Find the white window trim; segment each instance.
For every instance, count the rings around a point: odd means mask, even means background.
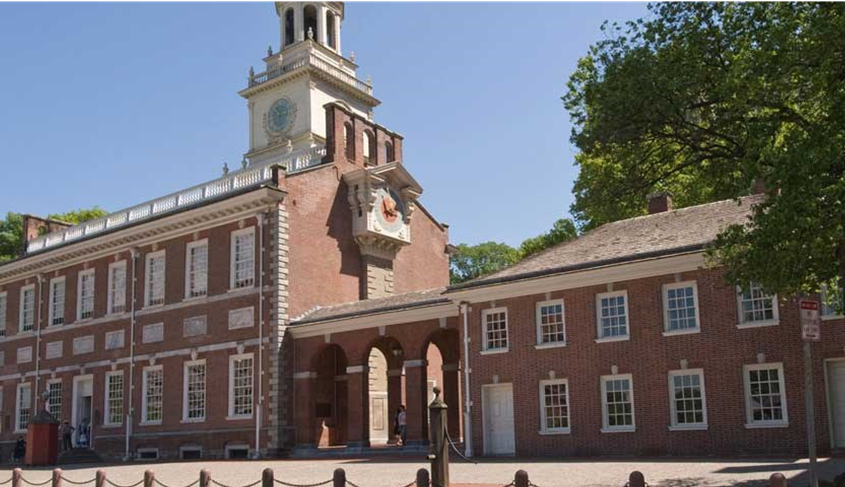
[[[509,321],[509,316],[507,307],[499,307],[495,308],[491,308],[482,310],[482,349],[481,354],[486,354],[505,353],[509,351],[510,344]],[[504,311],[505,319],[505,328],[506,346],[498,348],[488,348],[487,331],[487,316],[490,314],[500,313]]]
[[[111,315],[115,314],[113,308],[114,297],[113,280],[113,274],[115,269],[122,268],[124,269],[124,279],[125,283],[128,282],[127,262],[125,259],[120,261],[111,263],[108,268],[107,297],[107,315]],[[127,299],[126,296],[126,288],[122,290],[124,298],[124,309],[126,306]]]
[[[743,291],[741,286],[737,286],[736,296],[737,310],[737,319],[738,321],[737,328],[741,329],[774,326],[779,325],[779,304],[777,294],[771,294],[773,313],[773,319],[769,320],[745,322],[742,306],[743,298]]]
[[[549,435],[570,434],[572,421],[571,414],[570,393],[568,379],[548,379],[539,381],[540,421],[541,421],[539,434],[544,435]],[[568,426],[565,428],[547,428],[544,391],[545,385],[564,384],[566,391],[565,397],[566,397]]]
[[[4,305],[2,309],[3,313],[0,317],[0,330],[2,330],[2,333],[0,333],[0,340],[5,338],[8,327],[8,292],[4,291],[0,293],[0,299],[4,299]]]
[[[256,276],[255,264],[258,260],[255,256],[255,252],[260,243],[255,235],[255,226],[250,226],[230,233],[230,266],[229,271],[230,277],[229,288],[230,292],[248,288],[255,287],[257,281]],[[253,235],[253,285],[239,288],[235,288],[236,274],[235,264],[236,260],[236,248],[235,241],[238,236],[249,235],[249,234]]]
[[[35,325],[35,317],[37,306],[35,298],[35,284],[31,284],[26,286],[21,287],[19,299],[19,310],[18,333],[34,333]],[[31,330],[24,330],[24,310],[25,296],[27,291],[33,291],[33,308],[32,312],[33,316],[33,322]]]
[[[158,460],[160,457],[159,452],[159,448],[153,447],[145,447],[136,449],[136,454],[138,459],[142,459],[141,456],[142,453],[155,453],[155,459],[143,459],[146,460]]]
[[[787,407],[787,396],[785,379],[782,362],[770,363],[747,365],[743,365],[743,379],[745,395],[746,417],[746,421],[745,428],[749,429],[764,428],[784,428],[789,426]],[[749,376],[749,372],[753,370],[763,370],[765,369],[778,369],[781,395],[781,401],[783,416],[783,420],[771,421],[754,421],[751,404],[751,396]]]
[[[631,321],[629,309],[629,300],[627,290],[622,290],[618,291],[606,292],[596,294],[595,302],[596,310],[596,329],[597,337],[594,343],[600,343],[624,341],[630,340],[631,330]],[[624,296],[624,305],[626,321],[626,329],[627,333],[625,335],[602,337],[601,306],[601,300],[604,298],[618,297],[619,296]]]
[[[690,281],[686,281],[664,284],[662,287],[663,309],[664,327],[663,336],[671,336],[693,334],[700,333],[701,329],[700,313],[699,312],[700,307],[698,295],[697,283],[694,279]],[[677,330],[669,330],[670,323],[668,302],[669,298],[667,293],[672,289],[687,288],[685,287],[692,287],[693,291],[693,297],[695,305],[695,317],[696,327]]]
[[[184,300],[193,300],[206,298],[208,294],[208,275],[209,263],[208,259],[210,256],[208,252],[208,238],[204,238],[199,240],[187,243],[185,249],[185,275]],[[201,247],[206,246],[206,272],[205,293],[198,296],[191,296],[190,293],[191,289],[190,285],[191,273],[191,262],[190,253],[193,248]]]
[[[115,427],[123,425],[123,418],[126,412],[126,387],[125,378],[123,385],[122,401],[124,404],[120,422],[109,422],[110,415],[109,380],[111,376],[119,376],[123,377],[123,370],[118,371],[110,371],[105,374],[104,386],[104,404],[103,427]]]
[[[834,314],[821,314],[821,321],[836,320],[845,318],[845,315],[841,314],[835,314],[835,311]],[[824,302],[827,298],[827,286],[823,286],[820,293],[820,298],[822,310],[824,309]]]
[[[202,458],[202,446],[198,445],[183,445],[179,447],[180,459],[184,459],[185,452],[199,452],[199,457]]]
[[[226,419],[231,420],[251,419],[254,415],[256,406],[255,405],[256,383],[255,375],[256,367],[254,355],[253,353],[244,353],[244,354],[229,355],[229,367],[228,374],[229,378],[228,389],[228,414]],[[252,399],[253,405],[252,410],[252,414],[246,415],[234,415],[234,361],[242,359],[246,359],[249,358],[253,360],[252,367],[252,374],[253,378],[252,385]]]
[[[62,389],[60,399],[60,410],[62,410],[64,406],[64,400],[63,396],[64,392],[63,380],[60,378],[55,379],[50,379],[46,381],[45,386],[45,392],[50,390],[50,386],[57,383],[61,385]],[[56,418],[61,420],[63,418]],[[46,404],[46,399],[45,402]],[[61,412],[60,415],[61,417]]]
[[[94,312],[96,296],[96,278],[95,269],[91,269],[83,270],[78,273],[77,284],[77,310],[76,316],[77,322],[87,321],[94,318]],[[83,278],[89,275],[93,275],[92,304],[92,316],[85,318],[82,317],[82,307],[83,291],[82,286]]]
[[[13,432],[16,434],[27,433],[28,428],[19,429],[20,417],[21,391],[25,388],[29,388],[30,400],[30,420],[33,416],[33,410],[32,383],[27,382],[17,384],[15,399],[15,410]]]
[[[183,394],[182,423],[198,423],[206,421],[208,413],[208,369],[205,359],[197,359],[199,360],[185,361],[183,365]],[[202,365],[206,367],[205,374],[205,393],[204,416],[201,418],[188,418],[188,385],[189,375],[188,373],[189,367],[194,365]]]
[[[668,387],[670,406],[670,422],[669,431],[683,431],[708,430],[708,417],[705,386],[705,381],[703,368],[687,369],[673,370],[668,372]],[[674,394],[674,385],[673,380],[675,376],[692,375],[699,375],[702,405],[703,422],[691,424],[677,424],[676,405]]]
[[[166,302],[167,259],[166,254],[166,248],[158,251],[146,254],[145,259],[144,288],[144,308],[160,307],[166,303],[151,304],[151,297],[152,285],[150,269],[151,269],[152,260],[159,257],[164,257],[165,261],[163,282],[164,280],[164,294]]]
[[[636,432],[636,427],[634,393],[634,386],[632,374],[619,374],[615,375],[606,375],[600,377],[601,385],[602,421],[601,433],[619,433]],[[608,426],[607,394],[606,385],[608,381],[616,380],[627,379],[629,382],[629,388],[631,408],[632,425],[628,426]]]
[[[143,425],[159,425],[163,423],[164,401],[164,396],[162,399],[162,420],[147,421],[147,396],[148,382],[147,380],[149,372],[160,370],[162,371],[162,391],[164,386],[163,373],[163,365],[153,365],[151,366],[147,366],[143,368],[142,377],[142,412],[140,424]]]
[[[59,283],[65,283],[65,301],[62,305],[62,317],[64,320],[67,295],[66,276],[59,276],[61,277],[56,277],[50,280],[49,287],[48,316],[47,327],[56,326],[60,326],[64,323],[54,325],[53,323],[55,316],[54,302],[55,292],[55,285]]]
[[[535,348],[541,349],[544,348],[548,348],[565,347],[567,342],[566,327],[566,312],[564,299],[555,299],[538,302],[535,306],[535,316],[536,338],[537,340]],[[543,343],[543,338],[541,318],[541,308],[548,306],[559,305],[561,306],[561,313],[563,328],[563,341],[555,342]]]

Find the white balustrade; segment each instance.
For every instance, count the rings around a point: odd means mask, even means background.
[[[299,171],[319,164],[326,153],[326,146],[319,146],[287,155],[280,160],[272,161],[259,167],[251,167],[233,172],[213,181],[199,185],[90,221],[34,239],[27,243],[26,251],[29,253],[49,248],[65,242],[97,234],[109,229],[145,220],[151,217],[172,211],[180,207],[200,203],[239,189],[259,186],[273,179],[273,166],[278,165],[285,167],[288,173]]]

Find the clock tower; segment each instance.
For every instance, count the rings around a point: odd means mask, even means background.
[[[380,102],[373,96],[371,83],[357,79],[354,56],[344,57],[341,50],[341,28],[344,17],[344,2],[275,2],[275,9],[279,18],[280,34],[279,49],[268,48],[263,71],[257,73],[250,67],[247,87],[238,93],[247,100],[249,115],[249,149],[245,156],[253,164],[270,163],[293,152],[323,147],[326,141],[326,121],[324,105],[335,102],[358,115],[372,120],[373,110]]]

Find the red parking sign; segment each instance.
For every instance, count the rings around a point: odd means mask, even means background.
[[[817,301],[807,300],[800,300],[800,310],[802,330],[802,339],[809,341],[820,341],[820,323],[819,304]]]

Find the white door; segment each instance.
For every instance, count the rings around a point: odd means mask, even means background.
[[[378,444],[387,443],[392,429],[392,425],[388,417],[389,412],[387,403],[388,399],[386,392],[370,392],[370,439],[371,443]]]
[[[845,447],[845,361],[833,361],[828,363],[828,375],[830,390],[829,394],[830,400],[831,421],[834,437],[835,447]]]
[[[489,455],[511,455],[515,453],[513,399],[512,384],[500,384],[483,387],[483,398],[484,443],[485,453]]]
[[[75,428],[74,437],[76,446],[90,446],[91,442],[90,433],[93,418],[92,414],[93,410],[93,375],[87,375],[74,377],[73,384],[73,392],[71,424]],[[83,422],[87,424],[88,431],[84,438],[82,436],[82,428]]]

